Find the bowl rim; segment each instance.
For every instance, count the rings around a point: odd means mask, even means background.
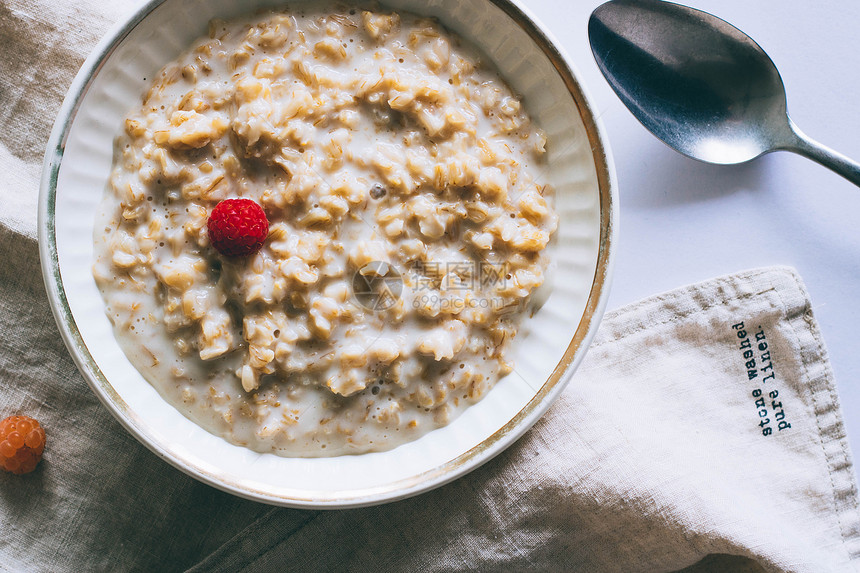
[[[380,488],[344,492],[323,498],[280,495],[227,482],[204,468],[192,464],[151,436],[142,420],[129,408],[104,375],[88,349],[74,318],[66,294],[60,268],[56,239],[55,214],[58,179],[67,138],[82,100],[104,64],[122,42],[149,14],[168,0],[149,0],[113,26],[98,43],[86,59],[70,85],[59,111],[48,140],[43,162],[38,203],[38,234],[41,268],[50,306],[62,338],[78,369],[101,402],[130,434],[160,458],[199,481],[240,497],[270,504],[303,509],[328,509],[362,507],[404,499],[439,487],[477,468],[511,445],[535,423],[558,397],[587,351],[604,311],[609,294],[617,235],[617,187],[615,170],[605,130],[575,67],[556,39],[519,0],[484,0],[502,11],[527,33],[531,40],[550,61],[573,99],[585,128],[595,168],[599,195],[599,245],[595,272],[584,311],[563,356],[541,388],[516,415],[484,441],[438,467]]]

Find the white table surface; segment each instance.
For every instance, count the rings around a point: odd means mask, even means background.
[[[860,336],[860,190],[828,170],[800,156],[780,151],[739,166],[712,166],[683,157],[652,136],[630,114],[604,80],[591,55],[587,35],[588,16],[601,0],[522,0],[571,56],[605,124],[617,169],[620,197],[620,232],[609,309],[686,284],[745,269],[776,264],[790,265],[798,270],[808,288],[835,375],[854,460],[860,463]],[[682,0],[685,4],[713,13],[748,33],[765,49],[780,70],[788,95],[788,113],[807,135],[856,160],[860,158],[860,4],[857,0]]]

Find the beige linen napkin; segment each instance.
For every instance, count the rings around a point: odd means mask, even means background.
[[[35,240],[35,202],[43,146],[63,93],[84,57],[112,21],[135,3],[129,1],[56,3],[46,0],[0,0],[0,170],[4,175],[0,199],[0,416],[24,412],[42,420],[50,439],[42,465],[30,476],[0,475],[0,569],[15,571],[296,571],[517,570],[648,571],[854,571],[860,554],[860,528],[855,481],[831,371],[800,279],[789,269],[767,269],[738,274],[651,298],[608,315],[581,369],[550,412],[514,446],[472,474],[428,494],[393,504],[359,510],[319,512],[273,508],[223,494],[176,471],[133,440],[108,414],[81,379],[60,340],[43,291]]]

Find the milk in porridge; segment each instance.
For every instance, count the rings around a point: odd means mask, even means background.
[[[204,428],[236,444],[288,456],[330,456],[388,449],[448,423],[513,369],[508,355],[532,292],[543,282],[548,259],[546,248],[557,225],[550,188],[541,181],[545,136],[528,118],[521,103],[487,63],[436,22],[406,14],[331,6],[262,14],[231,22],[212,21],[209,33],[161,71],[141,102],[129,115],[117,140],[113,171],[95,228],[95,276],[119,341],[131,361],[166,400]],[[257,201],[269,219],[269,235],[261,251],[244,258],[223,257],[208,244],[207,217],[221,200],[240,197]]]

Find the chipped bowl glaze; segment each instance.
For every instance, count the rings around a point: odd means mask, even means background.
[[[388,451],[326,458],[287,458],[235,446],[203,430],[166,402],[129,362],[114,337],[92,274],[94,217],[111,169],[113,142],[127,112],[137,103],[153,75],[205,32],[211,17],[229,18],[261,8],[285,6],[284,2],[261,0],[239,3],[228,0],[151,0],[113,28],[85,62],[69,90],[49,140],[44,163],[39,208],[40,255],[47,292],[60,332],[75,362],[97,396],[130,433],[166,461],[199,480],[242,497],[283,506],[309,508],[339,508],[365,506],[400,499],[435,488],[469,472],[502,451],[531,427],[561,392],[582,359],[600,319],[608,293],[616,225],[617,199],[613,165],[603,130],[570,62],[545,30],[517,1],[481,0],[453,3],[440,0],[386,0],[382,7],[436,17],[455,34],[470,40],[495,66],[514,91],[522,95],[529,114],[548,133],[546,180],[556,188],[556,206],[560,221],[545,285],[539,293],[543,306],[521,326],[514,353],[515,371],[498,382],[488,395],[447,426]]]

